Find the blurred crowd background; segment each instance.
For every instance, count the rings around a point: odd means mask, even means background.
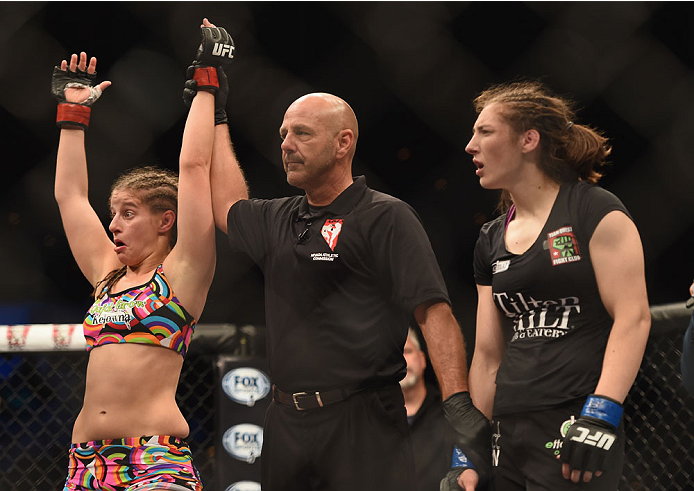
[[[405,200],[417,210],[430,237],[449,288],[455,312],[472,347],[476,298],[472,268],[473,248],[482,224],[495,216],[496,192],[480,189],[471,159],[464,151],[475,117],[470,100],[491,83],[521,78],[539,78],[557,93],[571,97],[579,109],[579,121],[603,129],[615,148],[601,184],[620,197],[632,214],[643,240],[651,305],[683,301],[694,272],[694,164],[690,148],[694,139],[694,5],[684,2],[4,2],[0,3],[0,168],[0,324],[33,323],[80,323],[90,301],[91,288],[72,259],[52,191],[58,133],[54,123],[56,102],[49,93],[52,67],[79,50],[98,57],[98,79],[114,82],[95,106],[87,139],[91,201],[106,226],[109,220],[106,202],[112,180],[128,167],[153,164],[176,169],[186,111],[181,98],[185,71],[200,41],[198,26],[204,16],[229,30],[236,44],[236,59],[227,71],[231,87],[228,105],[231,133],[253,197],[269,198],[301,193],[287,184],[281,165],[278,130],[286,107],[300,95],[316,91],[332,92],[352,104],[361,127],[354,169],[373,188]],[[262,274],[246,259],[232,254],[219,234],[217,272],[201,323],[264,324]]]

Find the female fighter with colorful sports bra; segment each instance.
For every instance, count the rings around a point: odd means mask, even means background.
[[[190,430],[176,403],[175,395],[183,361],[196,321],[202,312],[213,277],[216,257],[210,187],[210,167],[215,127],[215,95],[219,88],[217,68],[206,66],[200,52],[187,75],[198,83],[186,87],[200,90],[192,101],[183,136],[178,179],[173,172],[151,167],[135,169],[118,178],[112,187],[109,203],[112,218],[109,225],[110,239],[89,202],[85,141],[91,105],[111,83],[94,84],[96,59],[82,52],[54,69],[52,91],[59,101],[57,122],[61,128],[57,160],[55,195],[71,250],[83,274],[94,286],[95,301],[84,319],[84,330],[89,352],[84,403],[74,425],[69,460],[69,471],[64,490],[110,490],[119,491],[163,489],[186,491],[203,489],[188,446],[183,440]]]

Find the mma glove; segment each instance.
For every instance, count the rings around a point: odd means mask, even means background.
[[[474,468],[479,473],[480,487],[488,481],[492,470],[491,451],[492,434],[490,422],[473,404],[468,391],[456,393],[447,398],[443,403],[444,411],[448,421],[456,432],[456,446],[459,453],[454,452],[452,468],[441,483],[441,490],[460,489],[457,485],[457,478],[460,473],[467,468]]]
[[[215,92],[215,125],[228,123],[226,111],[226,105],[229,89],[227,77],[221,66],[216,69],[216,78],[218,85],[213,92]],[[203,89],[210,90],[209,86],[200,87],[197,75],[199,70],[215,70],[211,67],[202,68],[192,65],[188,67],[186,74],[188,78],[184,85],[183,98],[186,105],[190,107],[198,89]]]
[[[232,38],[224,28],[220,27],[201,27],[201,41],[193,63],[194,65],[215,67],[220,66],[226,66],[232,62],[235,54],[235,46]]]
[[[185,84],[183,99],[189,107],[198,90],[208,90],[215,93],[215,124],[226,124],[228,121],[226,113],[226,103],[229,90],[227,78],[223,68],[234,59],[235,46],[232,38],[224,28],[218,27],[202,27],[201,32],[201,41],[192,65],[187,70],[188,79]]]
[[[56,122],[59,127],[66,125],[76,126],[85,130],[89,127],[91,108],[92,104],[100,97],[102,92],[100,88],[94,84],[96,77],[96,73],[90,74],[77,68],[76,71],[72,71],[68,68],[63,70],[56,66],[53,71],[51,87],[51,93],[58,101],[58,105]],[[65,88],[86,88],[90,90],[90,96],[84,101],[79,103],[67,102],[65,95]]]
[[[464,470],[469,469],[477,470],[471,462],[458,446],[454,446],[453,454],[452,458],[451,469],[442,480],[440,483],[440,491],[454,491],[459,490],[458,479]]]
[[[621,420],[623,409],[620,403],[608,397],[592,394],[588,398],[579,417],[569,428],[563,442],[560,457],[561,461],[569,464],[572,470],[588,471],[592,472],[603,471],[610,455],[617,447],[616,443],[617,437],[616,432]]]

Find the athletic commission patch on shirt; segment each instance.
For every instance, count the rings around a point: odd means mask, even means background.
[[[574,234],[572,226],[566,226],[548,233],[547,238],[547,242],[551,260],[553,266],[580,261],[581,259],[578,243]]]
[[[342,229],[344,219],[327,219],[324,224],[321,230],[321,235],[323,236],[331,250],[334,251],[336,244],[337,246],[338,237]]]

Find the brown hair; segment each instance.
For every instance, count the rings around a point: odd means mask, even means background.
[[[606,164],[606,160],[611,152],[611,148],[606,137],[598,130],[589,126],[575,123],[576,115],[571,101],[553,94],[539,81],[522,81],[495,85],[482,92],[472,103],[478,115],[486,106],[495,103],[501,104],[501,114],[516,132],[521,133],[531,129],[537,130],[540,134],[541,157],[539,167],[549,177],[559,183],[581,180],[596,183],[603,175],[596,169]],[[511,198],[509,192],[503,189],[499,209],[503,212],[511,205]]]
[[[109,198],[109,209],[113,192],[117,190],[126,190],[132,192],[155,213],[162,213],[170,209],[177,214],[178,194],[178,176],[172,171],[152,166],[146,166],[129,170],[118,177],[111,187]],[[122,268],[109,272],[104,279],[96,284],[93,294],[96,300],[103,289],[108,289],[114,284],[125,274],[127,267],[123,266]],[[170,235],[170,244],[172,249],[176,242],[177,234],[175,222]]]

